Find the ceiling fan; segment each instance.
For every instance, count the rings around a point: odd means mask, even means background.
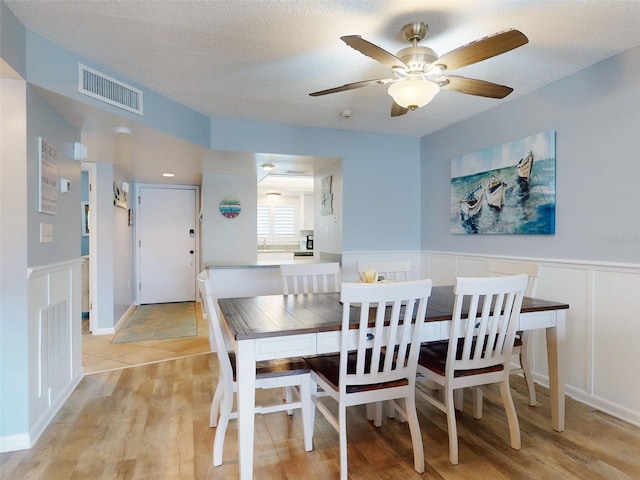
[[[528,38],[520,31],[512,29],[487,36],[453,50],[439,57],[431,48],[417,45],[427,35],[428,27],[425,22],[415,22],[402,27],[402,37],[413,45],[403,49],[394,55],[357,35],[344,36],[340,38],[350,47],[392,69],[394,77],[361,81],[311,93],[315,97],[350,90],[375,84],[385,85],[389,84],[388,92],[394,101],[391,111],[391,117],[403,115],[429,103],[441,88],[466,94],[501,99],[513,92],[513,88],[481,80],[446,74],[450,71],[464,67],[507,52],[528,43]]]

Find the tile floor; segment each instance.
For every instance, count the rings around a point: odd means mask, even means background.
[[[198,354],[205,353],[210,351],[207,320],[203,319],[200,303],[196,303],[196,315],[198,330],[198,336],[169,339],[132,342],[115,344],[111,343],[114,335],[99,335],[83,334],[82,361],[85,372],[87,374],[168,360]]]

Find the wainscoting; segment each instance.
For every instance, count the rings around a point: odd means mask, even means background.
[[[542,266],[537,292],[539,298],[564,302],[571,306],[567,314],[567,336],[563,353],[567,394],[577,400],[640,427],[640,376],[637,371],[640,361],[640,265],[598,262],[568,261],[560,259],[549,259],[518,257],[506,257],[423,251],[419,252],[355,252],[343,253],[343,281],[356,281],[355,267],[356,261],[387,259],[409,260],[413,267],[413,278],[431,278],[435,285],[452,284],[456,276],[480,276],[486,274],[486,261],[492,259],[535,262]],[[530,352],[530,359],[536,382],[548,387],[545,338],[543,332],[536,332]]]
[[[81,316],[82,312],[81,299],[81,273],[82,259],[78,258],[71,261],[30,268],[27,273],[29,305],[28,309],[29,335],[29,433],[21,439],[21,444],[13,447],[30,448],[39,437],[83,377],[81,343]]]

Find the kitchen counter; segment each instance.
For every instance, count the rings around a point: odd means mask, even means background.
[[[297,263],[295,264],[308,263],[327,263],[327,261],[317,260],[310,256],[309,259],[299,260],[257,260],[254,262],[213,262],[204,264],[206,269],[250,269],[271,268],[278,267],[283,264],[290,264]]]
[[[310,259],[286,260],[257,260],[253,262],[212,262],[204,264],[209,274],[209,280],[213,294],[216,298],[228,298],[278,294],[282,294],[282,280],[280,275],[279,266],[285,264],[301,264],[326,263],[330,260],[323,260],[313,257],[306,257]]]

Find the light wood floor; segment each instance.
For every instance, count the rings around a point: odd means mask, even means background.
[[[86,375],[32,450],[0,454],[0,479],[238,479],[237,436],[236,421],[231,421],[225,445],[223,466],[214,468],[211,464],[211,448],[215,429],[208,427],[209,408],[217,375],[217,361],[214,354],[206,353],[167,361]],[[640,429],[567,398],[566,431],[560,434],[551,430],[548,394],[544,388],[538,388],[539,405],[534,408],[526,406],[526,386],[520,378],[513,378],[513,388],[522,434],[522,449],[518,452],[509,447],[507,425],[497,389],[486,390],[483,420],[475,420],[470,413],[470,398],[465,398],[465,411],[458,415],[460,447],[460,465],[452,466],[448,459],[448,439],[444,414],[419,399],[418,405],[426,459],[426,472],[420,476],[414,471],[408,425],[386,419],[380,429],[366,420],[366,411],[360,407],[349,409],[349,478],[373,480],[410,479],[532,479],[619,480],[640,479]],[[339,478],[338,437],[321,415],[316,415],[314,451],[307,453],[303,447],[300,412],[296,411],[291,418],[285,412],[256,416],[255,479],[326,480]],[[281,395],[280,389],[274,392],[259,395]]]
[[[149,363],[168,360],[191,355],[209,352],[210,348],[207,320],[202,318],[201,304],[197,302],[195,306],[198,335],[190,337],[112,344],[114,335],[100,335],[82,334],[82,363],[86,374],[88,374]]]

